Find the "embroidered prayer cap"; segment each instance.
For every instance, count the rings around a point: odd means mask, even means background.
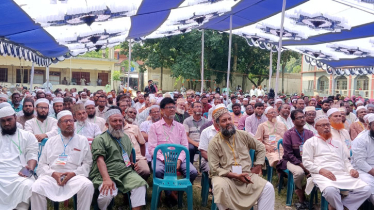
[[[317,116],[314,120],[315,125],[318,121],[326,119],[327,121],[328,119],[328,117],[324,115],[321,115]]]
[[[53,99],[53,103],[63,103],[63,98],[59,97],[57,97]]]
[[[72,116],[72,113],[68,110],[62,110],[64,111],[60,111],[57,115],[57,120],[60,120],[62,117],[67,116]]]
[[[347,113],[346,112],[346,108],[345,107],[341,107],[337,109],[341,112]]]
[[[368,110],[363,106],[360,106],[356,108],[356,112],[357,112],[362,109]]]
[[[271,106],[269,106],[265,109],[264,114],[267,114],[270,109],[275,109]]]
[[[94,101],[90,100],[87,100],[84,105],[86,107],[90,105],[96,106],[95,105]]]
[[[107,97],[109,100],[109,98],[113,98],[113,97],[110,93]]]
[[[336,108],[332,108],[327,111],[327,116],[330,117],[330,115],[331,115],[336,112],[338,112],[340,111]]]
[[[171,97],[170,93],[165,93],[164,95],[165,99],[166,97],[171,98]]]
[[[0,118],[11,116],[15,114],[15,113],[14,109],[10,106],[6,106],[0,109]],[[3,102],[2,104],[4,104]]]
[[[0,109],[6,107],[11,107],[11,105],[7,102],[2,102],[4,103],[0,103]]]
[[[282,102],[283,103],[282,99],[276,99],[275,102],[275,104],[279,102]]]
[[[106,121],[107,120],[108,120],[109,117],[113,115],[118,114],[122,116],[121,111],[118,109],[111,109],[107,111],[106,111],[104,115]]]
[[[44,98],[42,98],[38,99],[35,103],[35,107],[40,103],[46,103],[49,107],[49,100]]]
[[[355,103],[357,107],[358,105],[359,104],[363,104],[361,105],[365,104],[360,100],[359,100]]]
[[[374,121],[374,114],[370,113],[372,114],[365,115],[364,120],[367,115],[367,119],[368,123],[370,123]]]
[[[83,110],[85,110],[84,104],[82,103],[79,103],[75,104],[72,108],[72,113],[75,114],[75,112]]]
[[[8,99],[10,97],[6,94],[0,94],[0,98],[3,98]]]
[[[215,107],[212,113],[212,115],[213,119],[216,120],[221,116],[226,113],[229,113],[227,109],[224,104],[219,104],[216,106]]]
[[[185,99],[181,98],[178,98],[177,100],[177,104],[185,104],[186,103]]]
[[[316,111],[314,106],[309,106],[305,107],[305,112],[312,111]]]

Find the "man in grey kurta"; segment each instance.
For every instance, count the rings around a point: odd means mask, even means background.
[[[112,106],[105,114],[105,117],[107,121],[108,130],[94,139],[92,146],[93,165],[89,176],[93,183],[95,188],[100,190],[100,194],[97,200],[97,204],[101,210],[106,209],[112,200],[117,194],[118,190],[124,193],[131,192],[130,198],[133,209],[141,209],[141,206],[145,206],[145,198],[147,183],[132,169],[131,153],[133,146],[130,139],[123,131],[124,125],[124,120],[119,107]],[[134,167],[138,167],[136,163]]]
[[[241,210],[250,209],[258,200],[258,210],[270,210],[274,209],[274,199],[275,201],[274,189],[271,183],[262,178],[258,175],[265,160],[265,147],[261,142],[256,140],[249,134],[246,131],[236,130],[232,122],[231,117],[226,108],[222,108],[213,110],[213,118],[220,128],[220,132],[209,142],[208,151],[208,155],[210,171],[210,175],[212,182],[213,193],[215,202],[220,210],[226,208]],[[249,153],[250,148],[256,150],[256,160],[251,170],[251,159]]]

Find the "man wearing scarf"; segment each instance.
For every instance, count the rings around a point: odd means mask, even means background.
[[[350,136],[347,130],[344,129],[344,125],[342,121],[341,112],[336,108],[331,108],[327,113],[327,115],[331,125],[331,130],[332,138],[335,140],[340,140],[340,141],[344,147],[345,153],[347,158],[350,158],[351,140]]]
[[[350,126],[349,132],[350,134],[351,139],[354,140],[358,135],[360,133],[365,130],[366,130],[366,124],[364,120],[364,117],[367,113],[367,109],[363,106],[358,106],[356,110],[356,114],[358,119],[357,121],[352,123]]]
[[[222,107],[213,110],[213,119],[217,125],[219,133],[210,140],[208,148],[208,156],[213,193],[215,202],[219,210],[228,209],[236,209],[240,210],[249,209],[254,206],[257,200],[259,210],[270,210],[274,209],[274,202],[275,198],[273,185],[258,175],[265,160],[265,148],[263,144],[255,139],[247,132],[236,129],[232,122],[230,114],[226,108]],[[256,156],[256,160],[252,169],[251,168],[252,161],[248,151],[254,148]]]
[[[309,195],[314,186],[315,183],[331,207],[337,210],[352,209],[358,209],[363,202],[370,196],[370,187],[359,178],[359,174],[352,166],[346,154],[346,146],[340,139],[336,139],[331,132],[332,127],[331,127],[330,122],[337,123],[330,119],[330,121],[324,116],[322,115],[315,118],[315,127],[317,130],[318,134],[306,141],[303,147],[302,163],[306,169],[310,172],[311,176],[307,181],[306,191]],[[348,191],[348,195],[341,198],[340,189],[344,189]],[[337,112],[333,112],[334,116]]]

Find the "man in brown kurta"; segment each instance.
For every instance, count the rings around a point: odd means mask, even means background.
[[[231,208],[229,209],[245,210],[250,209],[258,200],[258,210],[273,210],[275,197],[273,185],[259,176],[260,171],[265,159],[265,148],[263,144],[255,139],[247,132],[235,129],[231,117],[226,108],[222,107],[213,111],[213,118],[218,125],[220,131],[210,142],[208,148],[208,155],[210,170],[210,176],[212,180],[212,184],[214,200],[220,210]],[[251,168],[252,161],[249,154],[249,149],[255,149],[256,160],[252,169]]]
[[[276,113],[274,108],[269,106],[265,111],[264,113],[266,116],[268,120],[261,124],[260,124],[254,137],[254,138],[258,140],[264,144],[266,149],[266,156],[268,159],[270,166],[275,167],[280,159],[283,155],[283,147],[280,147],[279,152],[277,149],[277,144],[279,140],[284,138],[283,137],[284,133],[288,130],[286,126],[281,122],[277,121],[276,117]]]
[[[358,135],[360,133],[365,130],[366,124],[364,120],[364,117],[367,113],[367,109],[363,106],[361,106],[356,109],[356,111],[358,120],[350,125],[350,127],[349,131],[351,139],[354,140]]]

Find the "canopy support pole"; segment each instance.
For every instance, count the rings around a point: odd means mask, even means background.
[[[201,93],[203,93],[204,81],[204,29],[202,29],[201,47],[201,53],[202,51],[201,58]]]
[[[269,79],[268,92],[270,90],[271,86],[272,71],[272,49],[270,49],[270,59],[269,63],[270,61],[269,68]]]
[[[130,87],[129,81],[130,79],[131,63],[131,50],[132,52],[131,46],[132,48],[131,43],[131,38],[129,41],[129,51],[128,66],[129,64],[128,72],[127,87],[128,91]]]
[[[334,97],[335,93],[335,77],[336,76],[332,75],[332,91],[331,95],[333,95]]]
[[[71,62],[71,56],[70,58],[70,68],[69,66],[70,70],[70,79],[69,77],[70,81],[69,84],[72,85],[72,75]]]
[[[279,75],[280,65],[281,54],[282,44],[283,31],[284,19],[285,14],[286,0],[283,0],[282,10],[281,23],[280,30],[280,34],[278,50],[277,67],[276,77],[275,88],[275,98],[277,98],[278,90],[279,89],[278,84]]]
[[[230,15],[230,28],[229,41],[229,45],[228,62],[227,78],[226,93],[229,97],[230,92],[229,94],[229,89],[230,73],[231,57],[231,53],[232,37],[232,15]]]
[[[46,89],[49,90],[50,90],[49,87],[49,66],[46,66],[46,85],[47,85]]]
[[[30,79],[30,90],[31,92],[33,87],[34,73],[34,62],[32,62]]]

